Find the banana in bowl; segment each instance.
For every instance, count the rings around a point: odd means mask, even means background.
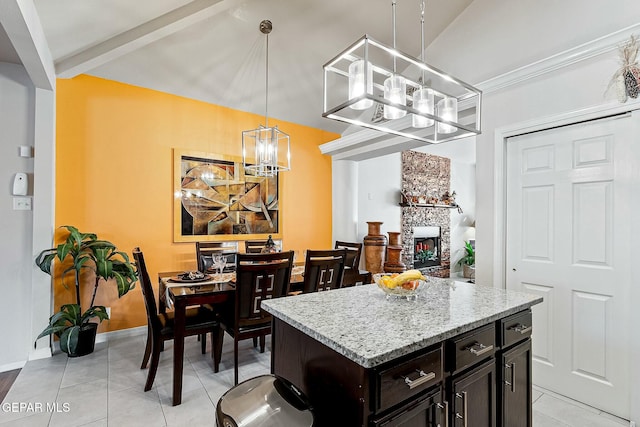
[[[405,298],[409,300],[416,299],[418,289],[426,283],[427,281],[426,277],[418,270],[409,270],[402,273],[378,273],[373,275],[373,278],[378,287],[387,294],[387,298],[396,297]]]

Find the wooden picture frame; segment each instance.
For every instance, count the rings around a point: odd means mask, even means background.
[[[269,177],[258,177],[246,173],[241,158],[231,156],[173,149],[174,214],[174,242],[217,241],[239,241],[253,239],[266,239],[269,234],[275,239],[282,239],[282,221],[280,197],[281,193],[281,181],[279,176]]]

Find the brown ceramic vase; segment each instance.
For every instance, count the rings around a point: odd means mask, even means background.
[[[373,274],[384,272],[384,260],[387,243],[387,237],[380,233],[380,227],[382,222],[373,222],[367,222],[368,226],[368,234],[364,238],[364,243],[365,265],[366,270]]]

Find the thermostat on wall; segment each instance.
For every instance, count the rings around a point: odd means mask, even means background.
[[[16,173],[14,180],[13,187],[13,195],[20,196],[27,195],[28,183],[27,173]]]

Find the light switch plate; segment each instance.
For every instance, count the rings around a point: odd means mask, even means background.
[[[31,197],[14,197],[13,200],[13,209],[16,210],[31,210],[32,208],[32,201]]]

